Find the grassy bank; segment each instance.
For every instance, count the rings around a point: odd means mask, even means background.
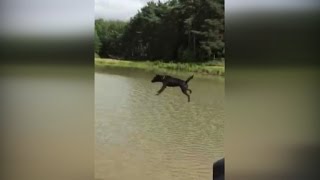
[[[95,58],[95,65],[98,67],[110,67],[129,68],[133,68],[150,71],[157,71],[164,72],[169,71],[190,72],[198,74],[213,75],[215,75],[224,76],[225,72],[225,67],[222,65],[215,65],[208,63],[204,63],[200,64],[196,63],[166,63],[158,61],[154,62],[146,61],[138,61],[140,62],[133,61],[117,60],[111,59],[107,59]]]

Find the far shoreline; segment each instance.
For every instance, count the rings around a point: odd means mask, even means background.
[[[148,71],[152,71],[163,72],[172,71],[184,73],[192,73],[202,75],[213,76],[217,76],[224,77],[225,73],[225,69],[224,65],[214,65],[207,63],[175,63],[171,62],[169,63],[158,61],[153,62],[149,61],[137,61],[121,60],[111,59],[99,58],[95,58],[95,66],[99,68],[105,68],[109,67],[120,68],[128,68],[144,70]]]

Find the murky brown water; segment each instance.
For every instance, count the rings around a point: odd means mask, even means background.
[[[150,82],[154,74],[135,70],[119,69],[111,69],[104,72],[95,72],[95,106],[96,112],[95,133],[96,137],[95,164],[95,175],[97,179],[114,180],[185,180],[207,180],[212,179],[212,163],[224,155],[223,145],[224,123],[225,118],[224,105],[224,80],[219,77],[210,79],[196,78],[190,81],[189,86],[193,91],[190,104],[181,92],[180,88],[168,88],[159,96],[155,95],[162,85]],[[185,80],[190,73],[181,77]]]

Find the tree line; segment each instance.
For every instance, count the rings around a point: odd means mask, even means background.
[[[194,61],[202,62],[216,59],[220,59],[224,57],[225,46],[224,39],[224,0],[170,0],[166,2],[148,2],[147,5],[140,9],[136,15],[127,22],[121,21],[99,19],[95,20],[95,53],[101,57],[118,58],[134,60],[158,60],[179,62]]]

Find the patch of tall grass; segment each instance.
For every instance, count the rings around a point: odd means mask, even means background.
[[[215,65],[208,63],[175,63],[171,62],[167,63],[159,61],[153,61],[155,62],[147,61],[127,61],[123,60],[105,59],[96,58],[95,61],[96,66],[101,67],[111,67],[128,68],[132,68],[141,69],[149,71],[169,71],[190,72],[202,74],[224,76],[225,70],[224,66],[222,65]]]

